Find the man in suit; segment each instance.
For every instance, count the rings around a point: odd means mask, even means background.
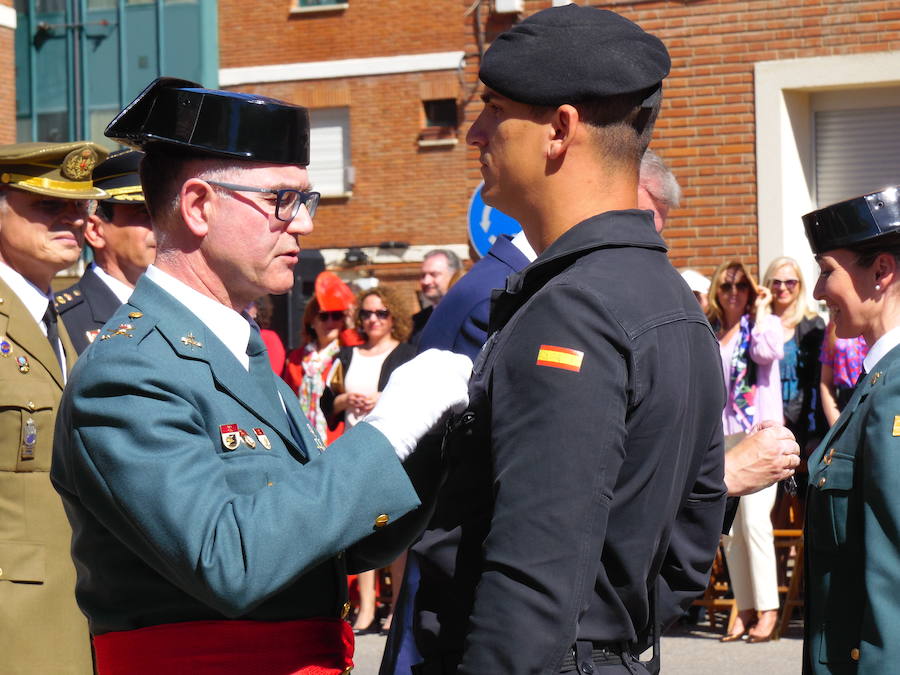
[[[55,295],[56,308],[67,327],[77,352],[81,354],[94,340],[102,327],[120,305],[128,300],[138,279],[152,262],[156,251],[155,239],[141,188],[138,170],[143,153],[130,149],[112,153],[94,172],[94,184],[108,193],[109,197],[100,201],[84,228],[84,236],[93,253],[94,260],[77,283]]]
[[[453,280],[462,270],[462,263],[456,254],[448,249],[434,249],[425,254],[423,261],[419,279],[421,296],[427,306],[412,316],[412,332],[408,342],[417,345],[423,329],[434,311],[448,291]]]
[[[351,548],[356,542],[380,530],[420,504],[403,466],[419,439],[449,408],[465,404],[470,360],[453,354],[430,351],[398,369],[369,417],[327,448],[306,422],[290,389],[272,373],[258,327],[248,321],[244,309],[259,295],[285,292],[293,286],[300,236],[310,233],[319,195],[311,190],[308,174],[309,126],[307,109],[260,96],[204,89],[192,82],[163,77],[146,88],[107,128],[107,136],[145,151],[141,181],[157,238],[157,258],[74,370],[61,406],[52,477],[74,529],[72,553],[79,571],[76,595],[93,631],[99,673],[220,672],[338,674],[352,666],[352,633],[344,618],[348,610],[345,576],[349,567],[366,569],[387,564],[398,551],[371,549]],[[422,383],[437,373],[445,387],[427,387]]]
[[[57,408],[68,374],[77,356],[64,326],[57,319],[51,298],[51,282],[56,273],[76,263],[82,250],[84,228],[93,200],[106,195],[91,184],[91,171],[107,152],[91,142],[29,143],[0,146],[0,370],[0,548],[0,650],[3,673],[57,673],[88,675],[93,671],[87,622],[74,602],[75,571],[69,552],[71,531],[61,503],[50,482],[51,452]]]

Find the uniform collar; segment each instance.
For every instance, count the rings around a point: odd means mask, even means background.
[[[43,326],[43,318],[50,301],[49,297],[34,284],[5,263],[0,262],[0,277],[18,297],[39,326]]]
[[[106,272],[100,267],[93,262],[91,268],[96,276],[108,287],[121,303],[126,303],[130,298],[133,288],[112,276]]]
[[[900,327],[895,327],[886,333],[871,346],[864,360],[864,368],[867,373],[871,373],[884,356],[900,343]]]
[[[246,353],[250,335],[250,325],[244,317],[230,308],[204,295],[153,265],[149,265],[145,275],[173,297],[201,320],[206,326],[226,347],[245,368],[249,370],[249,358]]]
[[[522,288],[528,278],[543,274],[549,268],[554,267],[563,258],[603,247],[618,246],[649,248],[665,252],[667,248],[662,238],[656,231],[651,211],[633,210],[608,211],[589,218],[577,224],[558,237],[544,252],[540,254],[535,262],[520,273],[512,275],[507,280],[507,292],[516,293]]]

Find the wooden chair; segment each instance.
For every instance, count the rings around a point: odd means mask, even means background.
[[[731,594],[730,584],[724,560],[724,550],[720,543],[711,571],[709,582],[703,596],[694,601],[692,605],[705,607],[707,611],[711,628],[715,629],[718,623],[716,613],[719,610],[729,609],[729,617],[726,628],[726,632],[730,631],[737,616],[737,607],[733,597],[725,597]]]
[[[773,638],[777,640],[786,628],[793,614],[794,609],[803,605],[802,591],[803,569],[803,534],[804,504],[800,498],[781,492],[772,513],[774,541],[779,594],[784,598]]]

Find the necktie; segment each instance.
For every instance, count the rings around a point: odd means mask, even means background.
[[[43,317],[43,321],[46,327],[47,333],[47,338],[60,366],[64,371],[63,361],[57,323],[58,316],[52,301],[50,301]]]

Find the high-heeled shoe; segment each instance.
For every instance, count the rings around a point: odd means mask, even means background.
[[[726,635],[721,637],[719,641],[723,643],[738,641],[742,639],[749,629],[745,628],[742,632],[733,634]]]
[[[354,635],[361,635],[378,634],[380,630],[380,626],[377,617],[371,621],[369,625],[363,628],[353,628]]]
[[[775,630],[774,627],[767,636],[760,636],[748,635],[746,642],[749,644],[753,644],[767,642],[772,640],[774,636]]]

